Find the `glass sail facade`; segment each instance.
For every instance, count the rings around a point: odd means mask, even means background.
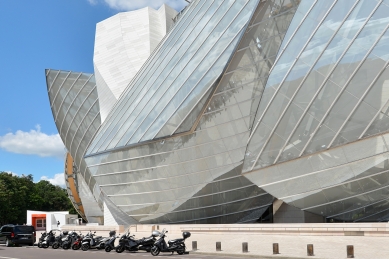
[[[156,99],[157,111],[149,114],[150,119],[144,120],[154,124],[148,129],[158,129],[153,135],[137,144],[123,142],[124,147],[112,146],[106,152],[94,154],[102,151],[91,144],[85,160],[91,173],[104,193],[123,211],[141,223],[213,223],[249,222],[257,219],[272,203],[273,197],[262,190],[240,175],[246,141],[249,135],[250,103],[257,101],[262,90],[262,83],[253,83],[240,90],[238,81],[231,90],[230,78],[235,74],[235,79],[243,75],[238,66],[244,54],[243,48],[247,48],[250,42],[246,39],[246,46],[239,43],[251,35],[247,31],[259,15],[264,16],[269,14],[273,2],[263,4],[258,1],[196,1],[187,9],[186,13],[172,31],[172,36],[168,37],[165,44],[174,44],[178,50],[181,43],[183,49],[194,48],[183,57],[175,53],[171,60],[159,59],[159,55],[170,55],[164,48],[171,48],[163,44],[141,73],[152,73],[149,67],[178,73],[180,68],[188,70],[174,79],[162,81],[162,77],[155,77],[163,84],[151,86],[162,92],[164,81],[169,92],[165,96],[167,103]],[[143,120],[136,118],[138,111],[147,112],[139,105],[128,101],[125,116],[120,119],[131,118],[136,122],[128,132],[136,133]],[[199,20],[203,15],[209,17],[202,23],[191,22],[184,35],[176,35],[175,29],[180,29],[184,25],[191,13]],[[95,139],[97,147],[100,132],[107,133],[105,125],[111,125],[114,132],[120,132],[126,125],[119,121],[117,129],[110,122],[114,119],[114,115],[105,121]],[[134,80],[130,88],[129,98],[134,98],[132,92],[139,86],[144,91],[143,81]],[[155,102],[147,103],[148,98],[154,98],[158,92],[145,91],[147,98],[136,100],[151,106]],[[127,99],[124,94],[111,113],[120,115],[119,109]],[[158,122],[160,117],[165,111],[169,113],[163,123]],[[226,67],[234,62],[235,67],[226,76]],[[161,61],[171,64],[172,68],[158,65]],[[183,94],[174,95],[175,87],[179,87]],[[249,70],[248,72],[253,78],[260,75]],[[187,66],[180,63],[180,59],[190,62]],[[240,51],[243,55],[233,56],[235,51]],[[161,75],[167,77],[166,73],[160,70]],[[197,31],[195,35],[190,34],[191,30]],[[149,132],[147,127],[140,132]],[[108,134],[105,139],[112,141]],[[293,15],[285,16],[291,20]],[[204,35],[196,36],[201,31]],[[186,35],[192,38],[185,40]]]
[[[389,148],[389,114],[389,69],[389,2],[380,0],[211,0],[194,0],[180,15],[170,32],[165,36],[124,91],[102,123],[94,75],[48,70],[47,77],[49,96],[55,122],[66,147],[74,159],[78,174],[77,179],[81,200],[88,220],[114,222],[125,225],[136,223],[237,223],[257,221],[272,204],[275,198],[308,212],[343,221],[379,221],[389,219],[389,172],[388,168]]]
[[[389,210],[387,196],[389,192],[387,164],[387,135],[382,133],[388,130],[387,118],[389,70],[389,53],[387,49],[389,45],[389,7],[387,1],[301,1],[299,8],[300,15],[293,18],[292,24],[299,24],[289,28],[288,33],[292,35],[290,41],[284,44],[278,55],[277,60],[269,76],[262,99],[257,109],[254,126],[248,143],[244,167],[245,176],[276,197],[301,209],[331,218],[347,221],[366,221],[387,220]]]

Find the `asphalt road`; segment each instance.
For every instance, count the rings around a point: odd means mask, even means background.
[[[127,257],[134,259],[138,258],[141,259],[154,258],[154,259],[158,258],[185,259],[210,259],[215,258],[234,259],[242,257],[226,256],[207,255],[195,254],[191,254],[179,255],[175,253],[172,255],[169,253],[162,253],[157,257],[152,256],[150,253],[143,252],[139,252],[135,253],[124,252],[120,254],[113,251],[109,253],[101,250],[100,251],[96,250],[85,251],[79,250],[75,251],[71,250],[55,249],[50,248],[46,249],[42,249],[35,247],[5,247],[4,245],[0,245],[0,259],[40,259],[44,258],[63,259],[76,259],[80,258],[85,259],[106,259],[110,258],[115,259],[126,258]]]

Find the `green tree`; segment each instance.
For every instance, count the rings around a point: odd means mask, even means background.
[[[21,224],[26,222],[26,210],[49,211],[69,211],[73,214],[77,214],[67,194],[66,190],[58,186],[56,186],[45,180],[42,180],[37,183],[33,183],[33,175],[27,175],[17,176],[6,172],[0,172],[0,223],[1,225],[9,223],[14,224]]]

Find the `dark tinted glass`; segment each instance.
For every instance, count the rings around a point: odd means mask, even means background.
[[[15,226],[14,228],[14,232],[17,233],[31,233],[35,231],[33,226]]]
[[[9,227],[3,227],[1,230],[1,232],[11,232],[11,228]]]

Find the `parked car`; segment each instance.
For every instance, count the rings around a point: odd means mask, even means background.
[[[7,247],[14,245],[19,246],[17,245],[24,244],[25,244],[33,246],[36,240],[36,232],[34,227],[33,226],[21,225],[5,225],[0,228],[0,243],[5,243]]]

